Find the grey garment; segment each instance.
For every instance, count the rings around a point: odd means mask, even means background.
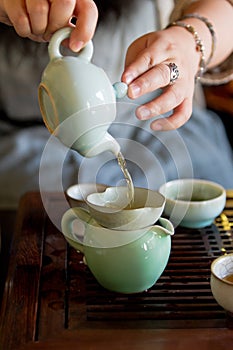
[[[228,189],[233,188],[233,153],[232,148],[227,137],[225,129],[221,120],[216,114],[208,110],[194,109],[193,116],[187,124],[181,128],[180,133],[186,144],[192,161],[194,172],[194,177],[212,180],[221,184]]]
[[[48,140],[50,135],[45,126],[39,126],[20,130],[16,130],[9,135],[1,136],[0,143],[0,209],[13,209],[17,208],[21,196],[26,192],[40,190],[39,184],[39,180],[41,156]],[[60,160],[63,160],[62,176],[63,188],[66,188],[75,181],[77,175],[77,171],[74,167],[73,155],[72,151],[67,153],[67,149],[57,139],[50,147],[50,154],[48,158],[43,161],[43,169],[46,179],[46,184],[42,190],[49,191],[56,191],[60,180],[57,168],[60,164]]]
[[[184,126],[177,130],[166,132],[154,132],[149,129],[149,122],[140,122],[134,115],[136,105],[128,102],[122,102],[117,105],[118,115],[115,122],[111,126],[109,131],[120,143],[122,152],[126,159],[128,168],[132,176],[135,186],[146,187],[156,190],[163,182],[176,178],[194,177],[212,180],[221,184],[226,188],[233,188],[233,154],[222,123],[218,117],[213,113],[195,108],[192,117]],[[87,159],[80,156],[77,152],[70,150],[62,145],[60,141],[50,135],[44,125],[15,131],[0,137],[0,188],[1,192],[0,201],[0,207],[10,209],[16,208],[21,194],[31,190],[52,191],[65,190],[68,186],[79,182],[97,182],[109,185],[123,184],[124,179],[116,160],[110,152],[105,152],[96,157]]]
[[[197,177],[217,181],[227,188],[233,188],[233,173],[232,150],[229,145],[223,126],[218,117],[204,110],[194,109],[193,115],[189,122],[180,129],[169,132],[152,132],[149,127],[149,122],[140,122],[134,115],[136,105],[141,103],[144,99],[133,102],[126,99],[117,103],[117,118],[109,130],[121,145],[122,151],[127,160],[127,164],[135,185],[156,189],[162,182],[179,177]],[[63,190],[72,184],[79,182],[99,182],[111,185],[122,183],[123,177],[115,159],[112,154],[106,152],[92,159],[86,159],[68,149],[50,135],[44,126],[31,127],[26,129],[19,129],[0,122],[0,207],[7,209],[17,207],[20,196],[27,191],[31,190],[52,191]],[[132,16],[126,15],[118,21],[110,17],[103,27],[99,27],[94,39],[95,51],[94,62],[105,70],[112,82],[119,80],[122,71],[126,49],[130,42],[144,33],[156,29],[156,19],[154,6],[152,0],[144,1],[142,10],[140,0]],[[33,117],[40,118],[37,96],[37,89],[42,71],[46,64],[48,58],[45,54],[38,57],[21,58],[20,65],[11,65],[4,57],[0,48],[1,63],[0,68],[0,105],[10,117],[29,120]],[[17,61],[17,49],[13,58]]]

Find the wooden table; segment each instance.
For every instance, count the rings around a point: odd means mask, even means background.
[[[11,256],[0,317],[0,350],[29,349],[70,349],[104,349],[121,350],[154,349],[158,350],[185,349],[221,350],[232,344],[233,338],[232,319],[213,299],[209,283],[211,261],[222,253],[233,251],[233,191],[229,191],[225,210],[212,226],[199,230],[186,229],[178,227],[172,241],[172,250],[168,265],[160,279],[149,291],[133,295],[123,295],[107,291],[100,286],[83,263],[82,255],[67,245],[58,227],[53,222],[59,222],[62,215],[67,208],[63,194],[50,193],[46,194],[46,208],[53,213],[51,218],[46,212],[39,193],[28,193],[21,200],[11,252]]]

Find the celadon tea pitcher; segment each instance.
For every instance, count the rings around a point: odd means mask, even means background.
[[[72,29],[67,27],[59,30],[54,34],[48,47],[50,61],[44,71],[42,77],[38,92],[40,109],[44,121],[49,131],[60,139],[66,146],[75,150],[85,157],[92,157],[104,151],[111,151],[117,156],[120,150],[120,147],[116,140],[109,134],[107,130],[116,117],[116,98],[120,98],[126,95],[127,91],[127,85],[123,83],[119,82],[112,85],[104,70],[91,63],[93,52],[93,44],[90,40],[85,47],[78,53],[74,56],[68,56],[62,55],[60,48],[62,41],[70,36]]]
[[[88,211],[82,208],[71,208],[63,214],[61,225],[64,236],[70,245],[84,254],[85,260],[89,268],[96,279],[103,287],[112,291],[123,293],[138,293],[146,290],[154,285],[163,272],[166,266],[170,255],[171,245],[171,237],[174,233],[174,228],[170,221],[164,218],[159,219],[160,223],[146,228],[125,231],[108,229],[101,226],[93,219]]]

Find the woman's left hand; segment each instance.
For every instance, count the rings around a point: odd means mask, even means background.
[[[167,112],[173,111],[170,117],[164,118],[160,118],[151,122],[151,129],[156,130],[170,130],[179,128],[190,118],[192,111],[193,98],[195,82],[195,76],[198,70],[200,57],[200,53],[196,51],[195,41],[190,33],[179,27],[170,27],[168,29],[147,34],[141,37],[132,43],[128,49],[125,64],[125,69],[122,75],[122,81],[129,85],[128,94],[130,98],[135,99],[145,94],[153,91],[162,87],[162,94],[151,101],[141,106],[136,109],[136,116],[141,120],[145,120],[152,119]],[[170,84],[171,75],[169,63],[175,63],[179,71],[179,78]]]

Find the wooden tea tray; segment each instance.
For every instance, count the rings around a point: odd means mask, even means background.
[[[55,226],[47,215],[41,200],[40,192],[28,193],[22,198],[19,209],[12,247],[9,267],[0,316],[0,350],[29,349],[65,349],[123,349],[127,350],[148,349],[187,349],[220,350],[233,341],[233,319],[214,301],[210,288],[210,264],[214,258],[224,253],[233,251],[233,191],[228,191],[226,207],[213,225],[203,229],[196,230],[177,227],[175,234],[172,238],[172,252],[167,267],[157,283],[148,292],[132,295],[124,295],[107,291],[99,285],[83,262],[83,256],[68,245],[58,227]],[[66,209],[64,205],[64,194],[46,193],[47,202],[58,222]]]

